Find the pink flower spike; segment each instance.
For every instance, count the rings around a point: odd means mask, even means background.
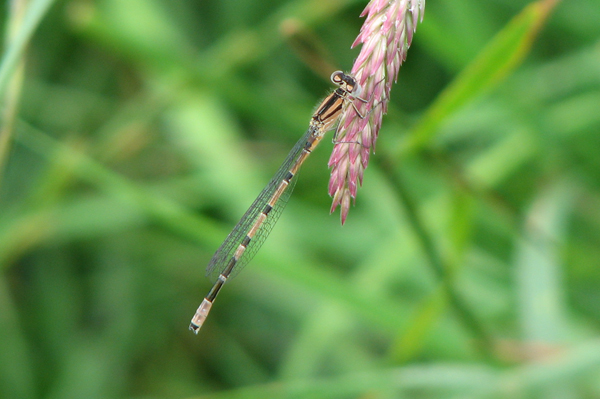
[[[407,51],[412,41],[417,22],[422,20],[425,6],[425,0],[371,0],[360,15],[366,19],[352,47],[362,44],[362,48],[351,70],[354,77],[362,89],[361,94],[343,109],[336,134],[336,143],[329,161],[331,172],[329,191],[333,198],[331,212],[341,205],[341,223],[345,223],[349,210],[351,199],[356,197],[358,187],[362,185],[363,173],[368,164],[370,151],[374,151],[383,116],[387,111],[392,83],[396,82],[400,67],[406,58]],[[362,117],[355,112],[355,108],[359,110]]]

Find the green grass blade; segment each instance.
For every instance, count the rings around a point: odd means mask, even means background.
[[[5,51],[0,64],[0,97],[4,97],[10,77],[17,66],[33,34],[55,0],[33,0],[26,13],[23,22],[19,31],[15,34],[14,39],[9,47]]]
[[[407,141],[401,143],[392,150],[393,157],[397,158],[404,151],[415,151],[429,143],[445,120],[468,103],[474,100],[483,93],[498,85],[502,80],[519,66],[529,52],[535,39],[543,26],[550,12],[559,0],[543,0],[529,5],[523,11],[507,24],[505,28],[496,35],[474,61],[461,72],[457,77],[440,95],[413,129]]]

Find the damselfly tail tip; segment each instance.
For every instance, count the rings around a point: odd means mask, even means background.
[[[197,335],[199,331],[207,317],[209,312],[212,305],[212,302],[205,298],[200,305],[197,310],[191,321],[189,328],[192,331]]]
[[[195,334],[197,335],[200,329],[200,326],[197,325],[192,322],[191,324],[190,322],[189,330],[190,330]]]

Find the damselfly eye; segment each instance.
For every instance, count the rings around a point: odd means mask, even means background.
[[[331,76],[331,80],[334,84],[338,84],[338,85],[343,82],[344,73],[341,71],[335,71]]]
[[[351,75],[348,75],[344,74],[343,78],[345,85],[345,87],[344,87],[347,92],[351,93],[355,91],[360,91],[360,87],[357,83],[355,78]]]
[[[361,95],[362,89],[361,85],[355,81],[353,77],[351,82],[347,83],[347,91],[356,97]]]

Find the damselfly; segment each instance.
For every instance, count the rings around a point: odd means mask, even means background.
[[[323,100],[312,116],[308,130],[292,149],[275,175],[259,195],[213,256],[207,268],[207,275],[215,276],[216,280],[212,288],[204,299],[191,320],[190,329],[197,334],[207,316],[214,301],[223,285],[246,265],[253,257],[262,245],[278,219],[290,196],[296,181],[295,177],[299,169],[310,154],[319,143],[327,131],[333,128],[345,106],[355,100],[360,93],[360,88],[353,76],[346,74],[341,71],[336,71],[331,76],[331,81],[339,87]]]

